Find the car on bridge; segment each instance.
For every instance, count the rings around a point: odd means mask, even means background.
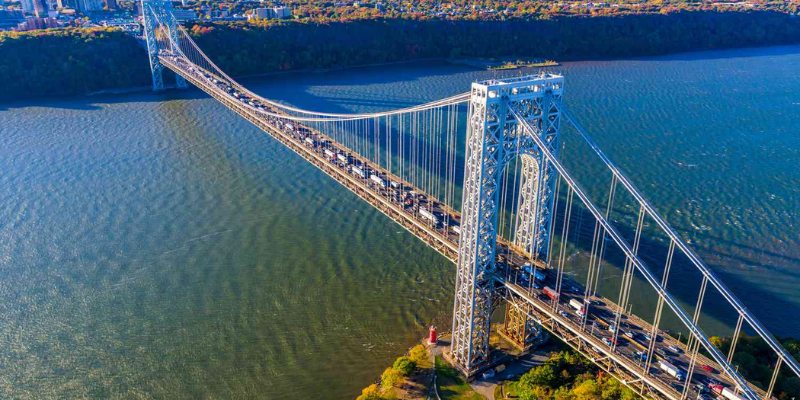
[[[700,364],[700,369],[708,373],[716,373],[716,370],[711,366],[707,364],[702,364],[701,366]]]

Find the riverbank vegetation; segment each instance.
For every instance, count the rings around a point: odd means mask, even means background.
[[[0,99],[20,99],[34,97],[82,94],[109,89],[149,85],[150,74],[146,50],[138,45],[135,38],[119,30],[109,28],[70,29],[24,32],[0,32]]]
[[[541,58],[555,60],[603,59],[654,55],[699,50],[794,43],[800,43],[800,18],[773,12],[720,13],[714,12],[680,12],[665,15],[659,14],[630,15],[618,17],[564,17],[545,20],[509,20],[500,22],[431,20],[417,21],[404,19],[359,21],[343,23],[292,22],[270,23],[263,26],[244,23],[193,25],[191,31],[201,48],[225,70],[237,76],[303,69],[323,69],[428,58],[497,57]],[[236,43],[234,52],[231,43]]]
[[[760,337],[743,335],[739,339],[736,346],[733,359],[733,365],[737,366],[739,371],[751,382],[762,388],[767,388],[771,379],[776,361],[773,350]],[[789,368],[784,366],[781,371],[774,390],[774,396],[780,400],[800,399],[800,378],[794,375]],[[781,344],[796,360],[800,360],[800,338],[786,338],[780,340]],[[731,337],[711,336],[709,341],[723,353],[727,355],[731,344]]]
[[[234,76],[252,75],[297,70],[319,70],[429,58],[507,57],[564,60],[603,59],[644,56],[710,49],[800,43],[800,18],[779,12],[698,12],[587,17],[557,17],[546,19],[512,19],[501,21],[378,19],[326,23],[308,20],[244,23],[210,23],[192,24],[187,27],[200,46],[222,68]],[[133,37],[115,29],[95,28],[36,31],[31,33],[0,33],[0,73],[3,79],[0,100],[90,93],[96,91],[149,85],[149,69],[145,48]]]
[[[391,367],[387,368],[381,375],[380,381],[364,388],[356,400],[422,399],[435,397],[433,391],[438,390],[439,397],[444,400],[483,400],[460,375],[456,369],[451,366],[440,356],[433,357],[428,348],[422,345],[415,345],[407,354],[396,359]],[[435,381],[436,389],[432,388]]]
[[[392,366],[385,369],[381,375],[380,381],[364,388],[356,400],[379,400],[423,397],[427,392],[428,383],[431,378],[432,371],[434,366],[431,355],[426,347],[422,345],[417,345],[409,350],[408,354],[399,357],[393,362]]]
[[[516,381],[506,383],[502,388],[503,396],[508,397],[514,397],[523,400],[601,400],[632,400],[640,398],[637,394],[614,378],[602,372],[587,359],[571,350],[564,350],[551,353],[548,359],[541,365],[535,367],[524,374]]]
[[[518,380],[507,382],[502,386],[502,392],[505,396],[516,397],[522,400],[532,399],[541,400],[631,400],[639,398],[637,394],[609,375],[605,374],[583,357],[562,345],[564,350],[553,352],[545,363],[530,370],[521,376]],[[738,342],[732,364],[752,383],[763,388],[769,385],[775,363],[774,354],[766,343],[759,338],[743,335]],[[800,380],[788,368],[784,367],[775,388],[774,395],[778,400],[788,400],[800,398]],[[796,359],[800,359],[800,339],[785,338],[781,340],[782,345]],[[712,336],[709,340],[726,355],[730,347],[731,338]]]
[[[669,13],[681,11],[773,11],[796,14],[800,6],[795,2],[775,0],[769,1],[720,1],[706,0],[702,1],[674,0],[608,0],[600,2],[588,2],[581,0],[551,1],[547,0],[441,0],[437,1],[397,0],[389,2],[382,0],[361,0],[357,2],[344,1],[284,0],[280,2],[291,8],[293,19],[316,22],[338,22],[373,19],[446,20],[501,21],[512,19],[544,19],[565,16],[613,16],[652,13]],[[225,6],[230,14],[247,12],[251,6],[250,2],[233,0]],[[193,10],[199,15],[205,15],[203,1],[184,7]]]

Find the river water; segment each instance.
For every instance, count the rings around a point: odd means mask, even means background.
[[[451,310],[454,267],[409,234],[236,115],[196,90],[33,101],[0,106],[0,398],[219,398],[350,399],[377,377],[390,360],[413,344],[432,322],[447,329]],[[768,327],[780,336],[800,333],[796,312],[800,306],[800,122],[800,46],[685,54],[636,60],[570,63],[559,68],[567,77],[567,104],[592,131],[597,141]],[[245,82],[257,92],[301,106],[327,111],[367,111],[409,105],[465,91],[471,82],[498,74],[435,62],[324,73],[285,75]]]

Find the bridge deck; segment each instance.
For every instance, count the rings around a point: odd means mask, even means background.
[[[453,262],[457,259],[459,234],[452,228],[460,222],[460,214],[386,170],[333,141],[326,135],[303,126],[290,127],[276,118],[265,116],[255,107],[248,104],[241,94],[237,97],[219,86],[224,80],[187,63],[180,58],[161,55],[160,60],[164,65],[264,131],[376,208]],[[531,260],[528,256],[505,241],[498,241],[498,261],[507,268],[505,278],[497,278],[499,284],[506,287],[509,300],[520,300],[530,305],[528,312],[547,329],[628,385],[648,397],[672,399],[679,399],[682,386],[676,379],[659,369],[657,360],[664,359],[685,370],[690,365],[686,345],[662,332],[656,337],[657,347],[663,355],[656,355],[649,372],[645,374],[643,363],[635,352],[646,349],[644,335],[652,330],[651,325],[633,315],[623,315],[623,330],[632,333],[633,339],[620,334],[615,351],[604,341],[609,339],[608,325],[618,307],[606,298],[593,298],[585,326],[568,303],[571,298],[583,299],[582,295],[563,292],[556,304],[546,298],[540,289],[515,283],[519,270],[528,262],[539,268],[548,268],[540,260]],[[733,384],[718,365],[704,356],[699,355],[688,397],[693,399],[701,396],[694,387],[695,383],[719,382],[731,388]],[[364,171],[372,171],[386,180],[387,184],[382,185],[370,179],[370,172],[361,177],[348,168],[352,165],[360,166]],[[437,223],[425,218],[419,212],[422,207],[432,210],[443,218]],[[326,151],[346,156],[348,162],[342,162],[335,156],[331,157]],[[677,352],[667,351],[670,345],[681,350]],[[701,364],[710,367],[712,371],[700,370]],[[579,284],[572,282],[564,285],[579,288]],[[387,182],[399,183],[396,188]],[[757,390],[763,396],[763,390]]]

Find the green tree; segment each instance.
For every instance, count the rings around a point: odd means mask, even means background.
[[[555,390],[553,394],[553,400],[575,400],[575,396],[573,395],[572,391],[567,388],[562,386]]]
[[[394,368],[390,367],[385,369],[381,376],[381,389],[385,392],[390,390],[396,385],[403,380],[404,375],[399,371]]]
[[[427,362],[429,358],[428,350],[422,345],[415,345],[409,352],[409,356],[410,360],[414,362],[417,365],[423,364]]]
[[[380,394],[380,390],[377,384],[373,384],[363,389],[362,388],[362,393],[355,400],[381,400],[383,399]]]
[[[537,386],[541,386],[551,388],[557,384],[557,374],[552,364],[546,364],[535,367],[521,376],[519,381],[521,385],[527,388],[532,388]]]
[[[416,363],[406,356],[403,356],[396,359],[393,365],[393,368],[400,372],[403,376],[407,376],[411,374],[416,367]]]
[[[540,386],[530,388],[526,387],[518,387],[517,393],[520,400],[550,400],[548,389]]]
[[[575,400],[600,400],[602,394],[600,385],[596,381],[592,379],[587,379],[582,382],[576,386],[573,390]]]

